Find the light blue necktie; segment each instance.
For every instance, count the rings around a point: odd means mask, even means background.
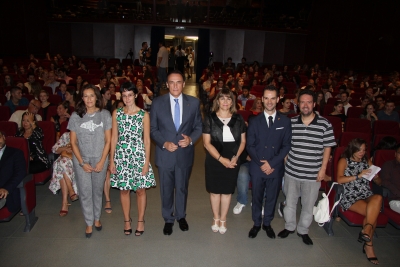
[[[174,99],[175,103],[174,118],[174,122],[176,130],[177,132],[180,126],[180,112],[179,99]]]

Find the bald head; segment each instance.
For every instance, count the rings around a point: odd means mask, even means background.
[[[32,112],[31,113],[37,114],[41,106],[41,102],[39,101],[40,100],[32,99],[29,104],[28,108],[28,112]]]

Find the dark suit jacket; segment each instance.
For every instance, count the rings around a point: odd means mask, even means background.
[[[151,137],[156,143],[156,151],[155,162],[157,166],[164,168],[170,168],[176,165],[181,168],[186,168],[193,165],[194,155],[194,144],[202,134],[202,121],[200,111],[200,103],[198,99],[184,94],[182,96],[183,107],[182,108],[182,121],[179,129],[176,131],[171,111],[170,98],[170,94],[165,94],[154,99],[152,105],[150,114],[151,126]],[[189,136],[192,140],[192,144],[185,148],[179,147],[176,151],[172,153],[162,147],[166,141],[172,142],[177,145],[179,140],[183,139],[182,134]]]
[[[251,158],[249,171],[251,175],[255,177],[278,178],[282,178],[284,173],[284,159],[290,150],[292,133],[291,126],[291,122],[289,118],[277,112],[276,115],[275,120],[271,129],[269,129],[264,112],[251,119],[248,128],[246,145],[247,151]],[[271,168],[276,169],[269,175],[267,175],[261,171],[260,166],[264,164],[259,160],[267,160],[271,167]]]
[[[23,152],[21,150],[7,146],[6,146],[4,152],[0,161],[0,188],[6,189],[10,193],[7,197],[6,206],[11,213],[17,211],[21,208],[20,193],[17,187],[26,175],[26,165]]]

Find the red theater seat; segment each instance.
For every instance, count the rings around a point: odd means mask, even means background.
[[[346,122],[345,123],[345,132],[351,132],[370,133],[371,131],[371,125],[370,121],[366,119],[354,118],[347,118]]]
[[[15,136],[16,132],[17,134],[18,127],[17,123],[9,121],[0,121],[0,131],[4,132],[6,136]]]
[[[396,122],[392,121],[378,120],[379,121],[375,121],[373,127],[373,132],[374,136],[380,134],[395,135],[399,135],[399,124]]]
[[[20,192],[21,206],[25,219],[25,223],[24,232],[30,232],[33,227],[38,219],[35,215],[36,199],[36,189],[34,181],[32,174],[28,174],[18,186]],[[22,150],[24,154],[26,165],[25,167],[28,173],[29,159],[29,148],[27,140],[21,137],[7,137],[7,146],[13,147]],[[11,220],[19,211],[12,213],[6,208],[8,207],[3,207],[0,211],[0,222],[7,222]]]

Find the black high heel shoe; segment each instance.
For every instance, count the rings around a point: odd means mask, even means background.
[[[144,233],[144,229],[143,231],[140,231],[136,229],[135,234],[135,236],[140,236]],[[139,222],[141,222],[145,223],[145,220],[141,221],[137,221]]]
[[[378,265],[379,264],[378,259],[377,257],[370,257],[370,258],[366,255],[368,261],[375,265]],[[369,246],[373,247],[373,245],[369,245],[365,243],[364,242],[363,249],[363,253],[366,254],[365,247],[365,246]],[[376,263],[372,262],[374,261],[378,262]]]
[[[131,235],[132,231],[132,229],[124,229],[124,234],[127,235]],[[124,221],[124,222],[128,222],[131,223],[132,221],[131,217],[128,221]]]
[[[370,225],[372,228],[373,230],[373,225],[368,223],[364,225],[362,230],[360,231],[358,239],[358,242],[362,243],[363,242],[371,242],[371,238],[368,234],[364,233],[363,234],[363,230],[366,226]]]

